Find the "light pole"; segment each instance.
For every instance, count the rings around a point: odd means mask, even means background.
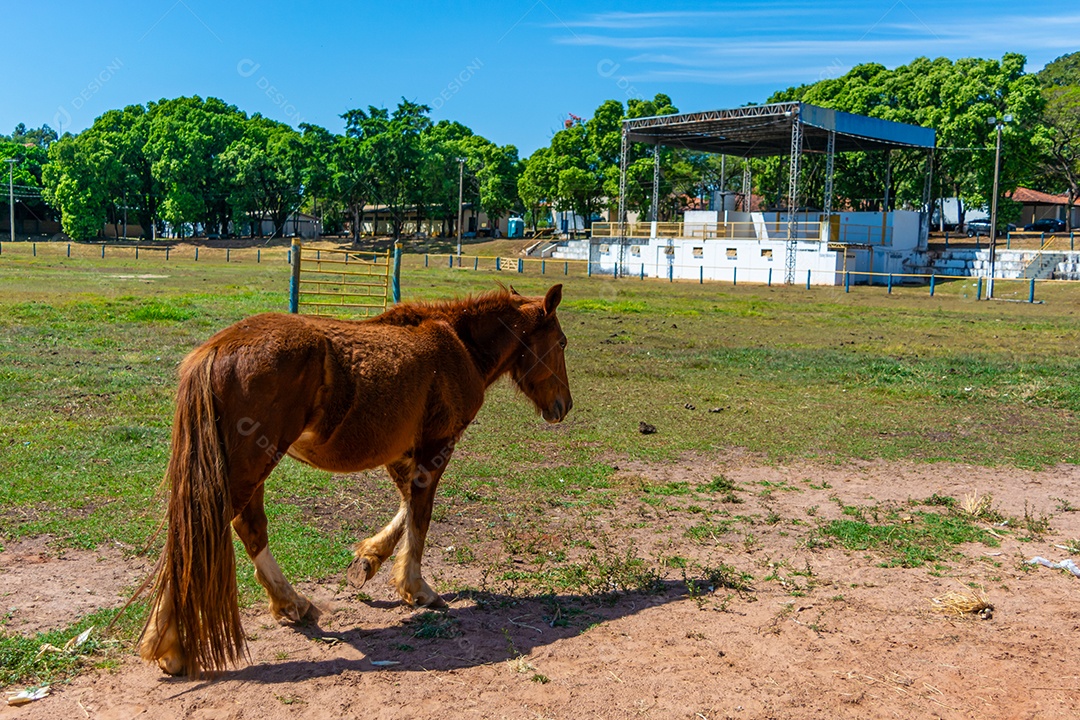
[[[15,158],[7,158],[6,161],[9,165],[9,206],[10,214],[9,218],[10,226],[10,241],[15,242],[14,217],[13,177],[13,168],[16,161]]]
[[[461,266],[462,242],[462,232],[461,228],[462,220],[463,188],[463,171],[465,158],[457,158],[459,165],[459,194],[458,198],[456,227],[457,235],[457,247],[458,265]]]
[[[990,255],[989,276],[987,290],[987,299],[993,299],[997,229],[997,214],[999,183],[1002,131],[1005,124],[1012,121],[1013,117],[1007,114],[1000,118],[990,117],[987,122],[995,126],[996,134],[996,144],[994,173],[991,208],[990,229]]]

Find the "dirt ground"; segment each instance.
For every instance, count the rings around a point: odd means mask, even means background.
[[[1080,718],[1080,603],[1076,602],[1080,580],[1063,571],[1024,566],[1023,560],[1038,555],[1058,561],[1069,554],[1058,546],[1080,537],[1080,467],[1064,466],[1042,471],[880,462],[776,467],[734,456],[619,468],[625,482],[704,482],[718,472],[742,485],[744,502],[732,510],[752,519],[739,530],[703,541],[685,536],[696,517],[681,506],[624,499],[592,516],[590,533],[618,538],[644,558],[684,557],[701,564],[722,562],[753,575],[752,590],[690,593],[678,570],[669,567],[657,593],[543,597],[488,582],[489,593],[445,594],[451,610],[433,618],[401,606],[380,572],[359,598],[337,583],[299,585],[324,611],[319,623],[297,628],[276,625],[261,606],[244,611],[252,662],[211,682],[169,678],[125,652],[117,670],[91,670],[53,688],[52,696],[22,708],[0,708],[0,719],[245,718],[703,718]],[[882,554],[806,545],[807,527],[841,516],[840,504],[891,508],[936,494],[957,497],[992,492],[995,505],[1005,515],[1050,517],[1051,533],[1027,542],[1005,532],[999,547],[971,544],[945,566],[882,567]],[[145,560],[130,560],[114,549],[53,555],[42,543],[10,545],[0,557],[0,605],[13,609],[7,630],[23,632],[62,626],[93,608],[115,606],[146,569]],[[433,527],[424,571],[436,587],[483,586],[482,563],[456,564],[452,546],[464,536],[463,519],[456,515]],[[991,618],[951,617],[934,610],[931,599],[971,584],[981,586],[994,608]],[[552,526],[578,521],[553,509]]]

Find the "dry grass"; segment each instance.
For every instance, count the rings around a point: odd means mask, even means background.
[[[939,597],[931,599],[931,603],[935,611],[945,614],[957,616],[976,615],[982,615],[993,610],[993,606],[981,591],[970,589],[966,589],[962,591],[949,591]]]
[[[960,504],[962,510],[967,514],[975,518],[983,518],[993,512],[993,497],[990,493],[980,496],[977,491],[969,494],[965,494]]]

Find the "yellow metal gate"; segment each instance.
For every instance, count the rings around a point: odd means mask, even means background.
[[[389,250],[381,253],[331,249],[315,249],[305,247],[295,240],[292,246],[292,281],[290,285],[290,311],[334,315],[377,315],[387,308],[390,286],[392,254]]]

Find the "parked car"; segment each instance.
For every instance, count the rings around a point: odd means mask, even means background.
[[[975,237],[981,235],[989,236],[990,223],[990,219],[978,219],[965,222],[966,234],[969,237]],[[1016,231],[1016,227],[1013,223],[1008,223],[1003,226],[999,224],[999,233],[1004,232]]]
[[[1044,218],[1035,221],[1024,226],[1024,231],[1052,233],[1053,232],[1062,232],[1066,230],[1066,224],[1064,221],[1052,218]]]

